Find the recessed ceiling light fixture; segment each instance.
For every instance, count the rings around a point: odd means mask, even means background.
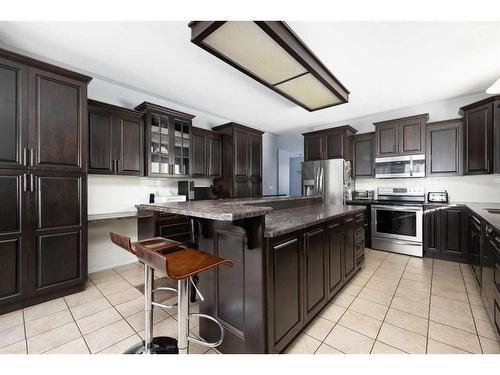
[[[349,92],[290,28],[285,22],[279,21],[194,21],[189,23],[191,30],[191,41],[202,48],[239,70],[276,92],[309,111],[314,111],[348,102]]]
[[[489,94],[500,94],[500,77],[499,79],[495,81],[495,83],[488,88],[487,87],[486,93]]]

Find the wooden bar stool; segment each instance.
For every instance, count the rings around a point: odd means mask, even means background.
[[[145,312],[145,328],[144,341],[127,350],[125,353],[130,354],[174,354],[178,353],[177,342],[174,338],[168,337],[153,337],[153,306],[168,308],[166,309],[174,308],[178,304],[170,305],[162,304],[154,302],[153,295],[156,292],[161,290],[166,291],[172,291],[177,293],[176,289],[168,287],[158,287],[154,288],[154,269],[145,263],[144,272],[144,290]],[[133,244],[130,238],[116,233],[111,232],[110,237],[112,242],[134,255],[136,255],[137,247],[141,246],[151,252],[159,252],[166,254],[181,250],[185,248],[183,244],[176,241],[166,239],[161,237],[157,237],[139,241]]]
[[[189,314],[189,289],[192,284],[202,301],[203,297],[197,288],[191,277],[195,275],[222,265],[233,266],[230,261],[196,249],[187,248],[174,252],[169,252],[168,249],[154,249],[139,241],[136,246],[135,251],[138,259],[148,266],[162,273],[166,274],[169,278],[178,282],[178,337],[177,342],[179,354],[187,354],[188,350],[188,343],[193,342],[211,348],[218,346],[222,343],[224,336],[224,330],[222,326],[214,317],[203,314]],[[201,318],[209,319],[219,326],[221,332],[220,339],[215,342],[208,342],[189,336],[189,319],[190,315],[195,315]]]

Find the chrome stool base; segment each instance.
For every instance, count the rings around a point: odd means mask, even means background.
[[[164,336],[159,336],[153,338],[149,353],[144,352],[146,346],[144,341],[137,344],[125,351],[124,354],[178,354],[179,350],[177,345],[177,341],[175,338]]]

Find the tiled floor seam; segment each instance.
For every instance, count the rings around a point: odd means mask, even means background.
[[[29,354],[28,344],[27,339],[26,322],[24,311],[24,307],[22,310],[23,323],[24,335],[25,346],[26,350],[26,354]]]
[[[378,337],[383,326],[385,322],[386,317],[394,299],[397,290],[400,284],[403,277],[404,271],[403,272],[400,277],[397,285],[392,296],[391,301],[384,315],[384,318],[382,319],[382,323],[379,328],[377,332],[377,334],[370,350],[370,354],[371,354],[374,348],[375,344],[378,340]],[[410,258],[408,258],[404,269],[405,271],[408,266],[408,264],[410,260]],[[400,351],[402,349],[396,348]]]
[[[430,292],[429,297],[429,302],[428,317],[427,328],[426,343],[425,352],[427,355],[428,351],[429,338],[430,322],[430,314],[432,299],[432,290],[433,286],[432,281],[433,283],[434,269],[434,259],[432,259],[431,276]]]
[[[90,348],[88,345],[84,337],[83,333],[80,328],[80,327],[76,321],[72,312],[65,298],[63,298],[64,301],[67,307],[75,325],[76,325],[78,330],[80,333],[81,337],[83,340],[86,346],[89,351],[90,354],[91,352]],[[62,345],[56,347],[58,347],[64,345],[63,343]],[[74,340],[69,340],[72,341]],[[49,350],[51,350],[50,348]]]
[[[479,346],[481,350],[481,353],[484,354],[481,341],[479,337],[479,333],[477,329],[476,321],[474,317],[468,292],[466,287],[466,292],[467,300],[469,305],[469,309],[472,316],[472,320],[474,324],[474,327],[476,332],[476,336],[479,343]],[[459,267],[461,276],[462,276],[462,280],[464,283],[464,287],[465,285],[465,280],[462,269],[463,268]]]

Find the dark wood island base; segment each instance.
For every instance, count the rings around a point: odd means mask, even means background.
[[[200,304],[200,312],[216,317],[225,329],[225,338],[218,350],[223,353],[282,353],[361,267],[364,257],[364,225],[366,218],[364,207],[348,206],[331,206],[316,202],[304,201],[302,206],[297,207],[297,201],[290,200],[286,203],[282,202],[262,202],[253,215],[248,211],[254,203],[238,202],[212,203],[212,208],[195,203],[155,206],[142,205],[138,208],[188,215],[194,222],[197,245],[204,251],[232,261],[235,266],[206,272],[200,275],[200,289],[205,299]],[[219,336],[218,327],[201,319],[199,330],[201,337],[208,341],[216,340]],[[229,216],[228,208],[231,204],[235,212]],[[201,211],[196,213],[198,207]]]

